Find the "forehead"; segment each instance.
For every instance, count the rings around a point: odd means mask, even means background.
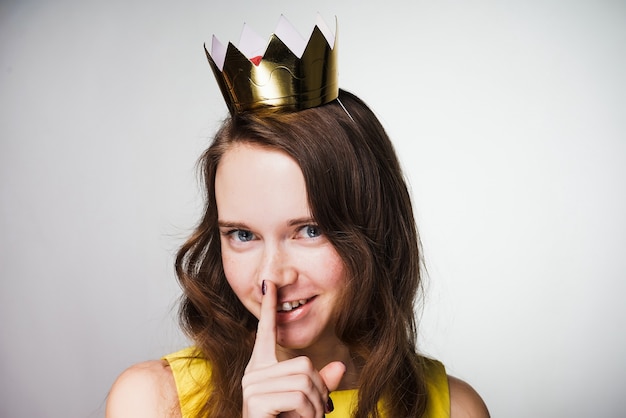
[[[218,211],[218,215],[221,221],[243,221],[253,218],[259,220],[264,218],[293,217],[310,216],[306,187],[301,169],[294,159],[282,151],[266,148],[256,145],[244,143],[232,146],[224,154],[218,165],[215,180],[215,192]]]

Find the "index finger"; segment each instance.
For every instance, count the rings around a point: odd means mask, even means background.
[[[271,282],[266,280],[264,283],[265,293],[262,298],[261,305],[261,309],[255,343],[249,365],[252,369],[277,363],[276,350],[276,311],[277,297],[276,286]]]

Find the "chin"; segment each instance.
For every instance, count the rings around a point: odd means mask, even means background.
[[[277,344],[286,349],[293,350],[306,350],[311,349],[322,344],[329,345],[333,345],[337,339],[332,332],[328,331],[324,332],[315,332],[311,331],[307,332],[302,327],[282,328],[279,327],[277,331]]]
[[[286,333],[279,332],[277,338],[277,344],[286,349],[295,350],[304,350],[311,347],[314,343],[314,339],[303,336],[285,335]]]

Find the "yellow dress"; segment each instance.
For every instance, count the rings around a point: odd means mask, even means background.
[[[169,364],[175,380],[183,418],[196,418],[198,413],[206,402],[206,393],[204,389],[210,380],[210,367],[206,359],[195,357],[197,353],[193,347],[190,347],[163,357]],[[447,376],[443,364],[435,360],[425,358],[426,371],[426,382],[428,394],[427,410],[422,418],[450,418],[450,402]],[[333,391],[331,395],[334,406],[334,412],[325,415],[330,418],[349,418],[352,405],[356,401],[357,390]]]

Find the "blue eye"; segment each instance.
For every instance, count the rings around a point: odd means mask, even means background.
[[[321,231],[319,227],[315,225],[308,225],[303,228],[305,233],[307,237],[312,238],[318,237],[322,235]]]
[[[247,230],[236,230],[231,232],[231,235],[237,240],[242,242],[246,242],[250,241],[254,239],[254,234],[251,232]]]

